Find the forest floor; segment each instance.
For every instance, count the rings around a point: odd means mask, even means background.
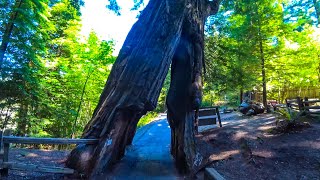
[[[273,133],[276,126],[276,117],[271,114],[262,114],[255,116],[243,116],[237,113],[232,113],[225,119],[222,115],[223,128],[215,128],[204,131],[199,135],[201,139],[212,145],[214,152],[211,158],[214,162],[210,166],[214,167],[219,173],[227,179],[285,179],[292,180],[315,179],[320,180],[320,122],[311,118],[303,118],[308,122],[307,126],[284,133]]]
[[[211,157],[213,162],[210,166],[214,167],[219,173],[227,179],[300,179],[320,179],[320,123],[315,121],[309,121],[310,127],[302,128],[295,131],[284,133],[272,133],[272,130],[275,126],[275,116],[271,114],[263,114],[255,116],[243,116],[238,113],[221,114],[223,124],[223,128],[213,127],[201,127],[202,132],[197,137],[205,141],[211,145],[213,151]],[[30,163],[45,166],[58,166],[62,167],[64,160],[70,151],[23,149],[11,148],[10,153],[9,160],[18,163]],[[10,170],[7,180],[34,179],[47,179],[65,179],[62,175],[47,173],[30,172],[22,171]],[[139,148],[146,148],[142,145],[138,144],[148,136],[151,140],[155,140],[149,130],[157,131],[155,127],[168,129],[165,119],[161,121],[157,121],[145,127],[145,133],[138,133],[135,138],[139,139],[136,145]],[[166,150],[153,151],[146,153],[147,161],[152,157],[158,157],[171,156],[166,151],[168,147],[157,141],[159,146],[163,146]],[[161,134],[163,142],[164,133],[170,138],[170,131],[166,131]],[[164,143],[168,144],[171,140],[167,139]],[[132,153],[137,153],[132,147]],[[146,168],[143,166],[136,166],[140,168]],[[159,172],[151,172],[156,175]],[[161,168],[164,163],[160,162]],[[136,158],[132,158],[136,163]],[[157,150],[159,147],[154,145]],[[171,165],[168,169],[172,170]],[[159,124],[164,123],[161,127]],[[153,155],[151,153],[158,153]]]

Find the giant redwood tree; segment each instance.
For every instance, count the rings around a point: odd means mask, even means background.
[[[110,167],[124,156],[126,146],[131,144],[138,122],[142,115],[156,107],[159,94],[169,68],[171,64],[171,83],[167,98],[168,118],[171,129],[171,152],[179,169],[184,172],[194,173],[200,169],[207,161],[198,146],[194,136],[194,110],[198,108],[201,102],[201,78],[204,56],[204,24],[208,16],[217,13],[220,0],[150,0],[148,4],[129,33],[110,74],[92,118],[86,126],[83,133],[82,138],[94,138],[99,139],[99,143],[95,145],[78,145],[69,155],[66,165],[86,174],[92,178],[98,177]]]

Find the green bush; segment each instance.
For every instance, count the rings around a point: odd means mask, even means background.
[[[154,112],[149,112],[141,118],[138,123],[137,127],[139,128],[153,121],[155,118],[156,117],[158,116],[158,113]]]

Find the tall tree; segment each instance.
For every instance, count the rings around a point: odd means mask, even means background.
[[[50,37],[47,44],[48,52],[47,56],[43,59],[46,69],[41,78],[42,93],[41,104],[39,108],[39,118],[46,120],[43,126],[43,134],[55,137],[63,137],[78,136],[83,129],[84,124],[88,122],[88,116],[91,116],[95,105],[97,104],[98,98],[103,88],[103,83],[107,78],[110,71],[110,64],[114,62],[112,55],[113,47],[112,42],[101,41],[94,32],[91,32],[88,38],[79,39],[81,25],[80,18],[78,11],[69,0],[61,0],[51,6],[49,21],[53,22],[54,28],[49,32]]]
[[[48,17],[48,9],[47,0],[32,0],[28,1],[20,0],[15,1],[8,1],[4,3],[1,3],[1,15],[0,40],[1,44],[0,55],[0,80],[4,83],[8,85],[1,88],[1,91],[6,91],[8,96],[14,98],[15,102],[8,103],[8,106],[19,104],[18,116],[17,121],[17,126],[21,129],[20,134],[25,134],[27,129],[27,117],[31,114],[33,114],[36,108],[39,91],[39,83],[36,77],[38,72],[41,70],[41,64],[40,59],[44,54],[46,50],[44,44],[48,34],[42,29],[50,29],[50,26],[46,17]],[[15,87],[17,88],[13,91],[7,88]]]
[[[201,71],[203,59],[204,22],[208,16],[217,12],[220,1],[186,0],[165,1],[161,0],[150,0],[147,6],[141,14],[138,20],[130,31],[115,63],[91,120],[86,127],[82,137],[99,139],[98,145],[80,145],[72,151],[67,161],[67,166],[74,168],[89,175],[93,178],[97,177],[113,164],[123,157],[126,145],[130,144],[138,122],[141,116],[156,107],[158,97],[172,59],[171,84],[167,99],[168,111],[168,119],[172,133],[171,141],[172,145],[171,152],[181,170],[190,170],[194,172],[200,169],[207,160],[199,153],[194,138],[194,111],[199,105],[201,101]],[[180,99],[184,102],[176,106]]]

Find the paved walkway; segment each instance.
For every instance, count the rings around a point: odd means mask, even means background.
[[[170,153],[170,130],[168,122],[167,124],[166,116],[162,115],[158,120],[150,124],[139,129],[133,141],[133,145],[128,148],[124,157],[118,164],[116,164],[112,171],[112,175],[107,178],[112,179],[168,179],[179,179],[174,163]]]
[[[183,177],[179,176],[175,167],[173,159],[170,153],[170,128],[168,123],[166,119],[166,114],[162,114],[157,120],[145,126],[138,130],[135,136],[133,141],[133,145],[127,148],[126,153],[123,159],[118,163],[114,167],[109,175],[106,175],[108,179],[122,180],[139,179],[139,180],[144,179],[160,180],[183,179]],[[231,113],[233,114],[221,114],[222,120],[222,124],[225,125],[231,123],[233,118],[239,115]],[[211,128],[218,128],[217,124],[212,126],[203,126],[200,131]]]

